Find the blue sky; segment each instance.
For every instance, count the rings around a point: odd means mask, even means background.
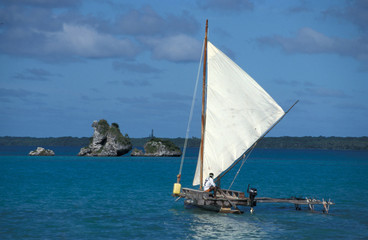
[[[184,137],[186,130],[204,35],[205,19],[209,19],[209,40],[229,56],[255,79],[285,110],[299,98],[299,103],[268,136],[368,136],[368,100],[368,1],[360,0],[345,1],[339,0],[304,1],[288,0],[273,1],[267,0],[182,0],[108,1],[90,0],[3,0],[0,4],[0,136],[58,137],[63,136],[90,137],[93,132],[91,125],[94,120],[105,119],[110,123],[117,122],[123,133],[128,133],[130,137],[147,137],[153,128],[157,137]],[[200,136],[200,100],[196,105],[190,136]]]

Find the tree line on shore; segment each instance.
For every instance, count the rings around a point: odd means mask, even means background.
[[[320,149],[343,150],[368,150],[368,137],[325,137],[321,136],[319,137],[266,137],[259,142],[256,147],[258,148],[273,149]],[[87,146],[90,141],[90,137],[53,137],[45,138],[23,137],[12,137],[6,136],[4,137],[0,137],[0,146],[71,146],[80,147]],[[150,138],[130,138],[131,142],[134,147],[142,147]],[[161,138],[169,141],[182,148],[184,145],[185,138]],[[188,140],[188,147],[199,147],[200,143],[200,138],[193,137]]]

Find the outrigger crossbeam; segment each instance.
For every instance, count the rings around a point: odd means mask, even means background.
[[[296,210],[301,210],[301,205],[307,205],[309,210],[313,211],[314,213],[315,209],[315,205],[322,205],[323,207],[323,213],[328,213],[330,205],[334,205],[336,203],[333,203],[330,199],[327,201],[323,199],[321,200],[316,199],[312,198],[298,198],[294,197],[288,198],[276,198],[263,197],[259,198],[256,198],[257,203],[287,203],[294,204]]]

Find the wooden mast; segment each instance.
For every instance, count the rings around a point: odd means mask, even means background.
[[[208,18],[206,21],[205,37],[204,54],[203,74],[203,78],[202,95],[202,108],[201,127],[201,136],[200,155],[200,190],[202,190],[203,186],[203,167],[204,147],[204,140],[205,120],[205,107],[206,87],[206,75],[207,55],[207,43],[208,23]]]

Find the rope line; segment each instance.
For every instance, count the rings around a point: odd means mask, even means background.
[[[201,69],[203,56],[204,48],[204,42],[203,42],[200,60],[198,69],[197,78],[194,90],[193,96],[190,113],[187,127],[186,134],[181,161],[179,172],[179,175],[181,175],[184,161],[185,156],[186,152],[188,139],[190,130],[190,125],[192,120],[195,102],[197,93],[199,78],[200,73]]]
[[[229,190],[230,190],[232,186],[240,171],[242,167],[251,154],[256,145],[257,144],[254,144],[251,150],[246,157],[245,159],[245,154],[243,155],[243,159],[242,163],[239,168],[233,180],[228,189]]]

